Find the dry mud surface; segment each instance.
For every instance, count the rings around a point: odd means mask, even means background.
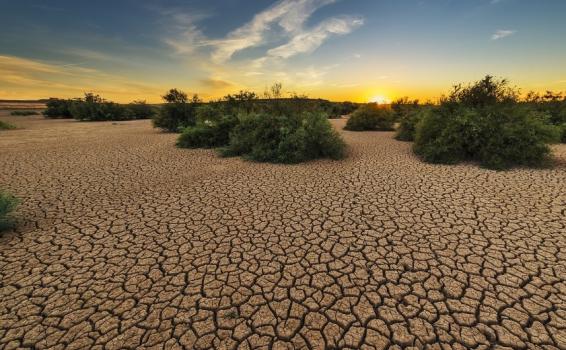
[[[87,123],[3,116],[26,129],[0,132],[0,185],[24,199],[16,214],[20,221],[17,229],[0,236],[0,348],[72,349],[165,348],[272,349],[489,348],[566,349],[566,154],[564,146],[555,146],[558,164],[554,169],[494,172],[471,165],[439,166],[421,163],[411,154],[410,144],[394,141],[391,133],[343,133],[351,151],[348,159],[339,162],[321,161],[295,166],[257,164],[235,159],[221,159],[210,150],[181,150],[174,147],[175,135],[154,131],[148,121]]]

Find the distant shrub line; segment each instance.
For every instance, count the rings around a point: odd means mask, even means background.
[[[18,110],[16,111],[12,111],[10,114],[10,115],[15,116],[24,116],[39,115],[40,113],[36,111],[27,111],[23,110],[23,111]]]
[[[13,125],[7,122],[0,120],[0,130],[7,130],[16,129],[16,126]]]
[[[42,114],[47,118],[57,119],[60,118],[72,118],[84,121],[116,121],[140,119],[147,119],[151,118],[155,115],[156,111],[154,107],[147,104],[143,101],[135,101],[126,105],[116,103],[104,100],[101,96],[91,93],[86,93],[83,98],[67,99],[59,99],[51,98],[46,103],[46,108]]]

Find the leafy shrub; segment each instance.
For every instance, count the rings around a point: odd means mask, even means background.
[[[377,105],[378,104],[368,104],[356,110],[349,118],[344,129],[354,131],[386,131],[393,130],[394,115],[391,110]]]
[[[43,111],[43,115],[47,118],[72,118],[71,110],[71,106],[73,102],[72,100],[51,98],[46,102],[46,109]]]
[[[229,94],[225,96],[223,100],[226,108],[226,112],[231,114],[240,113],[250,113],[255,110],[258,106],[258,95],[254,92],[244,90],[240,90],[240,92],[235,94]]]
[[[556,127],[547,124],[545,116],[524,106],[514,105],[496,105],[479,108],[443,106],[425,114],[422,120],[418,123],[415,140],[414,151],[427,162],[451,164],[469,160],[476,161],[488,168],[497,169],[505,169],[516,165],[541,166],[551,152],[547,144],[558,140],[558,131]]]
[[[234,129],[230,136],[230,144],[221,152],[226,156],[234,156],[241,155],[248,159],[262,162],[285,163],[297,163],[319,158],[341,159],[344,155],[345,144],[339,135],[332,127],[325,115],[321,113],[305,113],[301,115],[286,116],[262,113],[240,116],[240,122]]]
[[[224,110],[217,105],[209,104],[204,104],[196,107],[195,112],[196,123],[206,124],[215,123],[219,121],[224,115]]]
[[[416,100],[411,100],[407,97],[403,97],[396,100],[391,103],[391,109],[393,110],[394,116],[395,121],[399,121],[419,108],[419,100],[415,99]]]
[[[177,142],[177,146],[183,148],[210,148],[226,146],[229,144],[230,138],[230,133],[238,123],[238,117],[228,115],[223,117],[216,121],[210,121],[209,119],[205,119],[202,123],[198,123],[196,126],[192,126],[185,128],[179,137]]]
[[[128,110],[122,105],[104,100],[101,96],[91,93],[85,93],[84,99],[77,99],[72,102],[70,108],[71,114],[75,119],[85,121],[129,120]]]
[[[149,119],[153,117],[156,113],[155,107],[149,105],[144,101],[134,101],[127,105],[127,119]]]
[[[549,115],[548,122],[561,128],[561,142],[566,144],[566,96],[564,96],[560,93],[554,93],[551,91],[547,91],[544,95],[540,95],[533,92],[528,93],[524,103],[541,112]]]
[[[164,95],[162,97],[166,103],[161,108],[158,114],[153,119],[154,127],[160,128],[166,131],[173,132],[177,132],[188,126],[194,126],[196,123],[196,107],[202,102],[195,94],[190,102],[186,93],[176,89],[171,89]]]
[[[562,143],[566,143],[566,123],[563,123],[563,124],[559,126],[560,132],[560,142]]]
[[[5,130],[16,129],[16,126],[13,125],[7,122],[1,121],[0,119],[0,130]]]
[[[10,114],[10,115],[15,116],[26,116],[36,115],[40,114],[36,111],[12,111]]]
[[[430,113],[430,108],[419,108],[411,111],[405,114],[400,118],[398,127],[397,128],[397,132],[395,138],[400,141],[414,141],[415,137],[416,129],[418,123],[426,114]]]
[[[518,102],[518,91],[510,87],[508,81],[504,79],[497,80],[493,76],[487,75],[483,79],[465,87],[460,84],[454,86],[452,91],[448,97],[443,97],[441,101],[443,105],[450,105],[471,107],[478,108],[499,104],[512,104]]]
[[[0,230],[6,229],[10,226],[11,222],[9,214],[15,209],[19,202],[16,198],[4,192],[0,191]]]

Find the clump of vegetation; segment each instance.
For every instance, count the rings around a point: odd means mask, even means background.
[[[16,126],[7,122],[0,120],[0,130],[7,130],[16,129]]]
[[[347,101],[344,102],[330,102],[330,105],[326,109],[328,112],[330,118],[339,118],[345,115],[348,115],[352,113],[359,108],[359,104]]]
[[[120,121],[138,119],[147,119],[153,117],[156,112],[155,108],[149,105],[144,101],[135,101],[129,104],[125,105],[120,104],[103,99],[100,95],[92,93],[85,93],[84,98],[66,99],[58,99],[52,98],[47,101],[46,105],[46,109],[43,113],[46,118],[72,118],[83,121]]]
[[[450,96],[442,99],[440,106],[425,113],[416,125],[414,152],[427,162],[452,164],[464,161],[476,161],[487,168],[496,169],[505,169],[516,165],[537,166],[544,164],[550,153],[549,143],[558,141],[558,128],[548,123],[548,115],[535,110],[529,106],[517,103],[517,92],[509,88],[505,80],[496,80],[489,76],[469,87],[456,86]]]
[[[537,94],[533,92],[528,93],[524,103],[530,106],[534,109],[550,116],[548,120],[552,125],[556,125],[560,130],[561,137],[559,142],[566,143],[566,96],[561,93],[555,93],[551,91],[547,91],[544,95]]]
[[[0,190],[0,231],[10,227],[12,222],[10,215],[11,212],[15,209],[19,202],[19,200],[13,196],[6,193]]]
[[[213,148],[227,146],[230,140],[230,132],[235,128],[239,121],[237,117],[229,115],[214,119],[205,119],[194,126],[190,126],[185,128],[179,137],[177,142],[177,146],[183,148]]]
[[[126,112],[127,119],[133,120],[136,119],[149,119],[153,118],[156,113],[156,109],[152,106],[147,104],[146,101],[138,100],[139,101],[134,101],[130,103],[126,106],[127,111]]]
[[[431,108],[421,107],[421,108],[412,110],[403,115],[399,120],[399,124],[396,130],[395,140],[403,141],[414,141],[417,127],[419,121],[423,119],[427,114],[431,112]]]
[[[58,118],[73,118],[73,115],[71,113],[71,107],[73,100],[68,99],[64,99],[50,98],[46,103],[46,108],[43,112],[43,115],[47,118],[55,119]]]
[[[396,100],[391,103],[391,108],[394,114],[394,120],[399,121],[411,114],[419,109],[419,99],[412,100],[407,97],[403,97]]]
[[[326,116],[321,113],[305,113],[298,115],[279,115],[263,113],[255,113],[240,116],[240,121],[231,134],[228,146],[221,151],[224,156],[242,156],[253,161],[280,163],[297,163],[319,158],[341,159],[345,152],[345,144],[337,132],[333,129]]]
[[[196,107],[200,105],[202,102],[196,94],[190,101],[186,93],[177,89],[171,89],[164,95],[162,97],[165,103],[161,108],[158,114],[154,117],[153,122],[155,127],[171,132],[178,132],[184,128],[196,125]]]
[[[393,130],[394,119],[394,115],[391,109],[371,103],[357,109],[349,118],[344,129],[352,131],[388,131]]]
[[[126,120],[130,119],[128,114],[128,110],[122,105],[104,100],[101,96],[93,93],[85,93],[84,98],[73,100],[70,108],[71,114],[75,119],[83,121],[91,121]]]
[[[13,111],[9,114],[11,115],[14,116],[26,116],[36,115],[40,114],[36,111],[29,111],[23,110],[19,110],[17,111]]]
[[[185,127],[177,142],[177,147],[190,148],[213,148],[220,147],[221,154],[225,156],[241,156],[254,161],[281,163],[296,163],[319,158],[327,158],[338,159],[344,156],[345,144],[328,120],[327,114],[322,111],[318,100],[312,100],[302,96],[294,95],[290,98],[282,98],[282,84],[275,84],[264,94],[265,98],[260,100],[254,92],[242,91],[234,95],[228,95],[222,100],[206,104],[198,103],[190,117],[195,119]],[[175,90],[171,90],[175,96],[169,100],[179,104],[186,103],[186,96]],[[175,123],[170,130],[174,130]]]
[[[559,126],[560,130],[560,142],[562,143],[566,143],[566,123],[564,123]]]
[[[1,121],[0,119],[0,130],[7,130],[16,129],[16,126],[13,125],[7,122]]]

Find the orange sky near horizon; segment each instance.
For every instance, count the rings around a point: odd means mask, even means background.
[[[429,1],[417,0],[269,0],[261,1],[223,0],[113,1],[110,7],[103,2],[26,0],[3,3],[0,13],[0,99],[80,98],[86,91],[99,94],[105,99],[123,103],[140,100],[158,104],[166,90],[177,88],[208,101],[244,89],[260,94],[275,82],[283,83],[283,91],[336,101],[368,102],[374,100],[387,101],[406,96],[413,99],[436,101],[456,84],[472,83],[488,75],[506,79],[523,92],[566,91],[566,45],[562,44],[566,33],[566,0],[520,0]]]

